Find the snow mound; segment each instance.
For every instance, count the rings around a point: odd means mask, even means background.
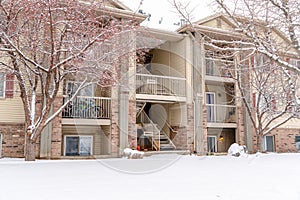
[[[237,157],[247,155],[248,151],[247,152],[247,147],[244,145],[238,145],[237,143],[233,143],[229,148],[228,150],[228,154],[227,155],[229,156],[233,156]]]
[[[123,156],[128,158],[129,159],[142,159],[144,155],[144,152],[139,151],[137,150],[133,150],[129,148],[125,148],[123,151]]]

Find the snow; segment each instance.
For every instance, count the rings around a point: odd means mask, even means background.
[[[244,157],[222,156],[181,156],[173,154],[167,155],[156,155],[139,159],[129,159],[123,158],[92,160],[39,160],[35,162],[25,162],[21,159],[0,159],[0,200],[12,200],[16,199],[29,200],[70,200],[85,199],[89,200],[110,199],[141,199],[145,200],[164,199],[227,200],[264,200],[268,199],[277,200],[287,199],[294,200],[300,200],[300,154],[277,154],[255,154]]]
[[[235,157],[244,156],[248,156],[247,151],[247,149],[245,145],[238,145],[237,143],[233,143],[229,148],[228,150],[228,154],[226,155],[231,156],[237,156]]]

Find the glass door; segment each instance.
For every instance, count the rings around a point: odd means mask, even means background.
[[[207,115],[207,121],[210,122],[214,122],[216,121],[215,104],[215,93],[211,92],[207,92],[206,95],[206,99]]]
[[[217,152],[217,136],[208,136],[207,140],[208,148],[208,152]]]

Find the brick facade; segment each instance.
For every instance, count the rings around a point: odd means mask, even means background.
[[[128,123],[129,121],[128,128],[128,143],[130,147],[131,148],[136,149],[137,147],[137,137],[136,120],[136,101],[134,100],[129,100],[129,116]]]
[[[0,134],[2,134],[2,154],[1,152],[2,157],[24,157],[24,152],[25,132],[25,125],[23,124],[2,123],[0,123],[0,124]]]

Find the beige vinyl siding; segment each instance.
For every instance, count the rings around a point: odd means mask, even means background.
[[[219,28],[225,30],[231,30],[234,28],[222,19],[220,17],[209,21],[202,24],[201,25],[215,28]]]
[[[186,72],[185,67],[185,44],[183,39],[182,41],[176,42],[167,42],[160,47],[160,49],[156,49],[150,52],[153,54],[152,64],[153,62],[154,69],[153,73],[159,75],[171,76],[180,77],[185,77]]]
[[[187,126],[187,106],[185,104],[181,103],[176,103],[169,106],[169,123],[173,126],[179,126],[184,127],[182,126]]]
[[[15,97],[10,99],[6,98],[0,98],[0,122],[21,123],[24,123],[25,119],[23,104],[21,98],[17,98]]]

